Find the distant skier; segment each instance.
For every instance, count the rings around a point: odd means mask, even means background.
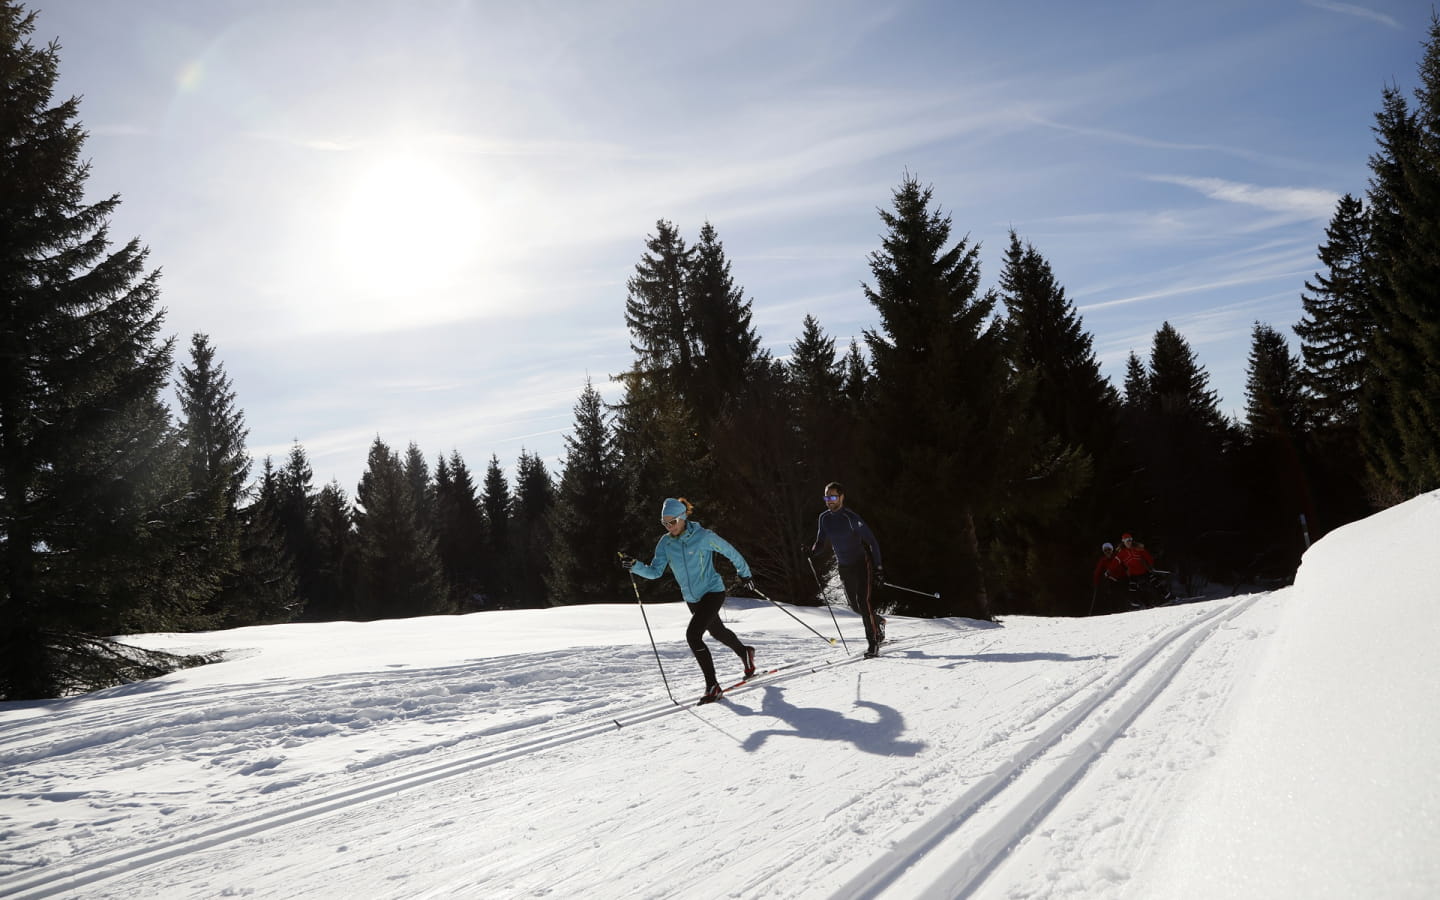
[[[1093,591],[1091,611],[1093,612],[1096,598],[1105,598],[1105,603],[1101,604],[1102,609],[1110,609],[1112,605],[1111,596],[1116,588],[1128,579],[1125,566],[1116,554],[1114,544],[1105,541],[1102,545],[1102,557],[1097,561],[1092,578]]]
[[[1144,546],[1135,540],[1131,534],[1126,533],[1121,536],[1121,546],[1116,552],[1116,556],[1124,567],[1130,590],[1139,591],[1145,589],[1152,591],[1165,603],[1173,602],[1173,595],[1166,580],[1156,571],[1154,558]]]
[[[858,514],[844,506],[845,490],[839,482],[831,482],[824,487],[823,498],[827,509],[819,515],[817,535],[810,551],[812,560],[820,557],[826,544],[833,550],[844,591],[853,609],[861,615],[867,641],[866,659],[879,656],[879,646],[885,639],[885,618],[874,611],[873,585],[884,583],[881,552],[876,537]]]
[[[705,692],[699,703],[714,702],[722,693],[710,651],[703,639],[705,631],[738,654],[744,664],[744,678],[755,674],[755,648],[746,645],[721,621],[720,614],[725,598],[724,582],[714,566],[713,554],[719,552],[733,563],[740,578],[740,587],[754,591],[750,567],[739,551],[717,534],[692,521],[693,505],[684,498],[668,498],[662,503],[661,522],[667,533],[659,539],[652,562],[646,564],[622,554],[621,565],[633,574],[652,580],[660,578],[669,567],[692,614],[685,638],[705,677]]]

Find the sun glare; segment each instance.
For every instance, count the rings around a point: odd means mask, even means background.
[[[472,182],[443,159],[416,153],[397,153],[372,160],[356,172],[340,205],[338,226],[334,234],[334,257],[343,277],[351,286],[391,298],[424,301],[418,294],[455,283],[472,263],[482,241],[484,216]]]

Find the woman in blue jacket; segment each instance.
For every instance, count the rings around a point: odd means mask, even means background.
[[[749,679],[755,672],[755,648],[746,645],[721,621],[720,613],[725,597],[724,583],[714,566],[713,554],[719,552],[733,563],[741,579],[740,586],[752,590],[751,570],[742,555],[728,541],[688,518],[693,512],[693,505],[683,498],[667,498],[662,505],[661,522],[668,534],[659,539],[652,562],[648,564],[626,557],[621,562],[631,573],[651,580],[660,578],[668,567],[678,584],[692,616],[685,637],[706,679],[706,690],[700,702],[707,703],[718,699],[722,691],[716,675],[713,659],[702,637],[706,631],[737,654],[744,663],[744,676]]]

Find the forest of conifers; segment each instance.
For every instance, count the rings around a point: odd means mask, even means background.
[[[51,697],[134,679],[195,661],[138,651],[112,636],[296,621],[375,619],[530,606],[678,598],[671,581],[631,583],[616,551],[649,559],[662,498],[680,495],[747,556],[760,589],[782,603],[819,604],[829,560],[809,558],[822,486],[837,479],[881,540],[887,573],[923,592],[885,591],[880,602],[913,616],[1082,615],[1095,611],[1090,575],[1102,541],[1131,530],[1146,543],[1181,594],[1287,582],[1309,541],[1371,512],[1440,486],[1440,22],[1433,19],[1413,101],[1392,87],[1380,96],[1369,182],[1339,200],[1302,297],[1297,354],[1274,323],[1254,323],[1242,421],[1223,416],[1205,370],[1179,330],[1159,323],[1147,357],[1131,354],[1121,386],[1104,378],[1082,321],[1040,249],[1012,231],[995,288],[982,289],[978,245],[957,237],[932,190],[908,174],[892,193],[863,292],[879,324],[843,348],[811,317],[782,358],[765,352],[715,226],[705,222],[691,242],[672,221],[658,221],[627,283],[625,314],[633,357],[613,405],[586,383],[557,470],[522,452],[512,482],[494,454],[480,474],[457,452],[434,457],[376,439],[353,498],[335,482],[317,486],[301,443],[284,460],[252,465],[242,404],[208,335],[195,334],[181,355],[163,331],[159,278],[138,238],[116,248],[106,232],[118,198],[87,204],[79,100],[53,98],[59,51],[30,43],[34,17],[13,0],[0,6],[0,499],[0,700]]]

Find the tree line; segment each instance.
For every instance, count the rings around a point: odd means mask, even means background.
[[[238,396],[207,334],[195,334],[177,370],[175,338],[163,336],[158,276],[137,238],[115,248],[107,232],[118,196],[87,204],[78,99],[53,101],[59,47],[31,44],[35,17],[14,0],[0,0],[0,374],[0,699],[51,697],[129,680],[196,661],[143,652],[103,636],[296,621],[391,618],[492,608],[668,598],[667,582],[630,583],[615,553],[649,554],[661,497],[688,496],[702,519],[740,546],[769,597],[818,604],[828,563],[808,558],[821,485],[838,479],[881,537],[890,575],[931,592],[884,597],[903,615],[992,617],[1002,613],[1084,615],[1098,542],[1122,529],[1137,532],[1185,588],[1287,581],[1308,542],[1349,521],[1440,485],[1440,21],[1433,17],[1413,104],[1394,87],[1383,91],[1367,190],[1341,198],[1318,252],[1320,270],[1303,285],[1298,355],[1270,323],[1253,324],[1243,420],[1224,417],[1202,364],[1177,328],[1162,322],[1145,357],[1132,352],[1119,390],[1102,373],[1082,320],[1043,253],[1012,230],[996,285],[983,289],[978,243],[956,233],[930,188],[907,173],[880,214],[884,231],[862,290],[877,323],[843,348],[812,315],[781,359],[765,351],[715,226],[703,222],[692,244],[672,221],[658,221],[626,285],[625,315],[633,356],[613,405],[585,383],[557,472],[522,450],[512,483],[494,454],[479,481],[458,451],[430,458],[412,442],[402,454],[377,435],[353,498],[335,481],[318,487],[302,444],[254,473]],[[162,400],[173,379],[178,412]]]

